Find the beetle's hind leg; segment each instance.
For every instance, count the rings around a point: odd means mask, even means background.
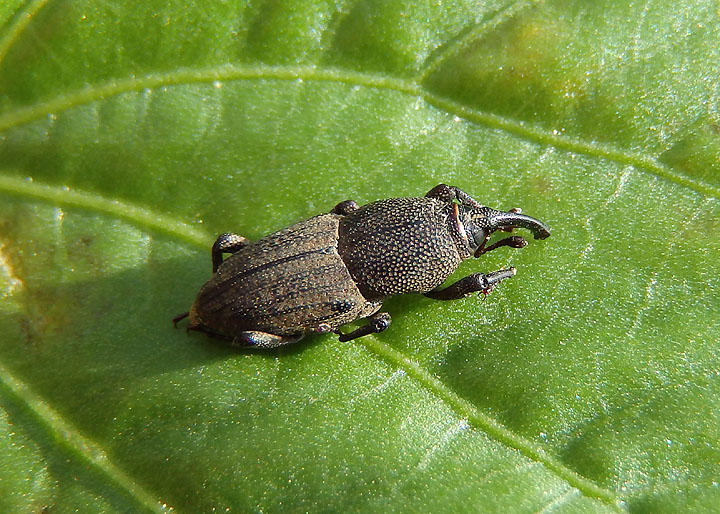
[[[388,313],[380,312],[370,317],[367,324],[349,333],[345,334],[338,330],[334,332],[339,335],[339,341],[343,342],[348,341],[367,335],[374,333],[379,333],[387,329],[391,323],[391,318]]]
[[[475,292],[479,292],[485,294],[489,293],[498,283],[507,278],[514,276],[516,272],[515,268],[511,268],[500,270],[486,274],[479,273],[475,273],[459,280],[446,288],[433,290],[423,294],[430,298],[438,300],[453,300],[463,298]]]
[[[223,253],[233,253],[250,243],[246,238],[229,232],[219,235],[212,247],[211,252],[212,257],[213,273],[215,273],[220,265],[223,261]]]
[[[303,334],[288,336],[282,336],[260,331],[244,331],[232,339],[233,346],[249,348],[256,348],[267,349],[274,348],[297,342],[303,337]]]

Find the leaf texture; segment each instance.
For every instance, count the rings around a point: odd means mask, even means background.
[[[541,512],[712,511],[720,502],[719,473],[720,196],[719,15],[714,2],[445,2],[428,5],[399,1],[129,2],[5,1],[0,8],[0,475],[0,510],[177,511]],[[551,225],[553,236],[519,251],[500,250],[462,266],[456,276],[513,265],[519,272],[483,301],[474,297],[446,304],[411,295],[386,301],[394,323],[387,332],[345,344],[325,335],[271,352],[241,352],[171,327],[171,316],[186,310],[210,271],[209,247],[216,233],[233,231],[254,239],[352,198],[360,204],[385,197],[422,195],[439,182],[455,184],[496,209],[518,207]]]

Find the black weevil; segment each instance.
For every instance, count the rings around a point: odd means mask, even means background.
[[[502,246],[521,248],[528,243],[520,236],[509,236],[486,247],[491,234],[496,230],[509,231],[518,227],[529,229],[537,240],[551,235],[545,224],[514,209],[504,212],[483,206],[459,188],[440,184],[420,198],[394,198],[377,201],[360,207],[351,199],[340,203],[329,213],[316,216],[253,242],[234,234],[221,234],[212,247],[213,276],[201,289],[190,311],[173,318],[174,323],[189,316],[189,329],[232,341],[236,346],[271,348],[295,342],[310,333],[335,332],[342,342],[385,330],[392,322],[388,313],[378,312],[387,296],[405,293],[421,293],[430,298],[441,300],[460,299],[474,292],[487,293],[501,281],[514,275],[514,267],[485,274],[474,273],[443,289],[438,288],[463,260],[481,255]],[[340,332],[339,327],[368,316],[367,324],[347,334]],[[232,254],[223,261],[223,253]]]

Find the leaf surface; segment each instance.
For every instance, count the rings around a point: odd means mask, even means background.
[[[719,503],[720,321],[720,164],[719,15],[714,2],[449,2],[420,6],[413,2],[206,2],[115,2],[7,1],[0,8],[0,450],[0,511],[97,510],[382,511],[452,512],[463,511],[710,511]],[[514,265],[519,272],[483,301],[475,297],[448,303],[408,295],[385,302],[394,324],[385,333],[344,344],[326,335],[271,352],[241,352],[171,327],[170,318],[187,309],[210,270],[209,248],[215,234],[230,230],[255,239],[351,198],[361,203],[394,196],[419,196],[441,181],[461,187],[490,207],[515,207],[550,224],[554,235],[517,252],[505,248],[463,265],[455,277]]]

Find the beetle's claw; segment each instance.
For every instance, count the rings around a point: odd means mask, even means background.
[[[479,296],[485,297],[503,280],[511,277],[516,274],[516,268],[510,267],[511,268],[496,271],[484,275],[484,279],[483,288],[479,292]]]
[[[389,314],[384,312],[380,312],[372,316],[369,320],[367,324],[349,333],[345,334],[338,329],[334,331],[339,337],[339,341],[344,342],[352,340],[369,334],[382,332],[390,326],[391,322],[391,318]]]

